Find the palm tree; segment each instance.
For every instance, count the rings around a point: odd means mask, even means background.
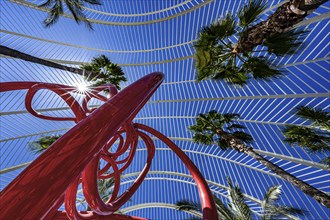
[[[287,125],[283,130],[285,137],[284,141],[288,143],[292,146],[296,146],[297,145],[308,150],[309,152],[313,153],[317,153],[330,152],[330,116],[329,112],[326,112],[321,109],[313,109],[305,106],[301,106],[296,108],[297,110],[296,115],[304,119],[311,121],[312,123],[309,128],[305,126]],[[330,166],[330,156],[321,161],[329,166]]]
[[[209,79],[218,80],[224,80],[231,84],[242,86],[246,84],[251,77],[257,80],[262,79],[267,79],[271,77],[279,77],[283,73],[278,68],[271,66],[266,57],[271,54],[278,56],[282,56],[295,53],[297,48],[302,42],[298,40],[304,32],[291,30],[293,26],[301,21],[326,0],[320,0],[312,4],[310,0],[295,0],[282,4],[267,20],[257,23],[259,17],[266,7],[262,0],[253,0],[240,9],[236,19],[230,14],[223,18],[202,29],[194,46],[196,50],[195,59],[196,57],[197,81]],[[253,52],[264,52],[262,56]]]
[[[284,170],[280,167],[274,164],[259,154],[255,152],[253,148],[247,145],[253,141],[253,138],[248,134],[242,131],[233,131],[236,130],[243,130],[245,127],[239,124],[235,123],[235,119],[239,118],[238,114],[231,113],[227,114],[221,114],[214,110],[213,110],[205,114],[199,114],[196,120],[196,124],[188,128],[194,132],[193,141],[199,143],[208,145],[215,144],[223,150],[232,149],[246,154],[252,157],[275,173],[279,176],[286,180],[306,194],[310,196],[323,205],[330,208],[330,196],[299,179]]]
[[[114,85],[119,89],[120,89],[119,83],[122,81],[127,81],[127,80],[120,66],[111,62],[104,54],[98,57],[93,58],[91,63],[81,66],[82,69],[67,66],[56,63],[36,57],[30,55],[13,49],[5,46],[0,45],[0,54],[24,60],[30,62],[39,64],[53,68],[59,69],[71,72],[83,76],[88,82],[90,80],[91,86],[95,86],[100,85],[106,83],[110,83]]]
[[[101,55],[101,56],[93,58],[91,63],[89,64],[82,65],[81,68],[82,69],[89,71],[91,73],[87,76],[87,80],[90,80],[94,82],[92,86],[96,86],[109,83],[113,84],[119,91],[120,89],[120,85],[119,87],[120,82],[124,81],[128,81],[127,80],[122,69],[118,65],[111,62],[105,55]]]
[[[49,9],[48,16],[44,21],[45,26],[48,27],[52,26],[54,24],[58,21],[60,16],[64,13],[63,6],[64,3],[69,10],[72,14],[74,18],[77,23],[84,22],[87,26],[89,29],[93,29],[91,24],[89,20],[87,19],[85,14],[83,13],[84,7],[84,3],[87,3],[95,5],[101,5],[101,4],[100,0],[47,0],[42,4],[38,6],[40,7]]]
[[[233,186],[230,179],[227,177],[228,187],[228,196],[229,202],[227,206],[223,204],[221,200],[215,196],[214,197],[217,209],[219,220],[252,220],[252,212],[248,205],[246,204],[244,196],[242,191],[238,185]],[[281,194],[281,185],[277,185],[269,188],[266,193],[262,202],[261,201],[262,213],[262,219],[267,220],[283,218],[284,217],[290,219],[297,219],[296,215],[301,215],[305,212],[303,210],[287,206],[281,206],[277,203]],[[201,205],[197,203],[192,202],[188,200],[181,200],[176,203],[178,211],[194,211],[201,212]]]
[[[50,136],[45,136],[41,137],[37,140],[30,143],[29,144],[29,149],[34,152],[37,153],[41,153],[47,149],[52,144],[63,135],[48,135]]]

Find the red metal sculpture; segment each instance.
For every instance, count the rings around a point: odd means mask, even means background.
[[[216,220],[217,216],[216,208],[211,193],[205,180],[191,160],[168,138],[155,130],[145,125],[133,123],[132,120],[160,85],[163,80],[163,73],[152,73],[135,82],[117,94],[115,87],[111,85],[104,85],[86,92],[86,96],[81,106],[68,92],[74,92],[77,88],[56,84],[29,82],[9,82],[0,84],[0,92],[15,90],[28,89],[25,102],[27,110],[33,115],[40,118],[51,120],[69,120],[76,121],[76,125],[53,144],[33,162],[0,193],[0,219],[112,219],[121,220],[142,218],[116,214],[114,213],[131,198],[143,181],[149,171],[155,152],[155,147],[153,141],[145,132],[152,134],[169,146],[179,157],[187,167],[196,182],[199,192],[203,210],[203,219]],[[35,94],[42,89],[48,89],[59,95],[71,108],[75,116],[74,118],[60,118],[43,115],[35,111],[32,107],[32,101]],[[118,195],[120,184],[120,175],[131,163],[135,154],[139,137],[144,142],[147,148],[148,154],[144,168],[131,187],[122,194]],[[115,182],[112,195],[105,204],[100,197],[97,186],[97,179],[105,179],[114,178]],[[86,200],[92,211],[78,211],[76,207],[76,197],[78,186],[81,182]],[[92,97],[105,102],[102,106],[96,109],[88,109],[88,103]],[[110,91],[110,97],[106,98],[98,93],[106,89]],[[115,143],[119,143],[115,152],[110,152],[109,148]],[[99,170],[100,158],[108,164]],[[64,201],[66,211],[57,211]],[[119,159],[126,152],[130,152],[125,159]],[[112,173],[106,173],[111,167]]]

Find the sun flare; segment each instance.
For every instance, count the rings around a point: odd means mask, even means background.
[[[88,85],[84,82],[79,83],[77,86],[76,85],[78,91],[81,93],[85,93],[88,89]]]

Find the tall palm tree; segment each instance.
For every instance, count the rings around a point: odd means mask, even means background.
[[[313,153],[317,153],[330,152],[330,113],[326,112],[321,109],[314,109],[305,106],[301,106],[297,107],[297,111],[295,114],[301,118],[309,120],[312,124],[308,127],[304,126],[288,125],[283,129],[283,132],[285,137],[284,141],[288,143],[292,146],[296,146],[297,145],[308,150],[309,152]],[[320,161],[330,166],[330,156]]]
[[[85,14],[83,12],[85,3],[96,5],[101,5],[101,1],[99,0],[46,0],[45,2],[38,6],[40,7],[49,9],[48,16],[44,21],[45,26],[48,27],[52,26],[54,24],[58,21],[60,16],[64,13],[64,3],[66,6],[72,14],[72,15],[77,23],[84,22],[87,26],[88,28],[93,29],[91,24],[89,20],[87,19]]]
[[[227,177],[228,187],[228,196],[229,202],[227,206],[223,204],[221,200],[215,196],[214,197],[217,209],[219,220],[252,220],[252,212],[251,210],[245,201],[245,198],[242,191],[238,185],[233,186],[230,179]],[[280,219],[278,218],[298,219],[296,215],[301,215],[305,212],[303,210],[295,208],[288,206],[282,206],[278,204],[278,201],[282,192],[280,184],[269,188],[265,194],[263,201],[261,202],[262,214],[261,216],[263,220]],[[181,200],[176,203],[178,211],[194,211],[201,212],[201,205],[197,203],[192,202],[188,200]]]
[[[24,60],[30,62],[46,66],[71,72],[82,76],[94,86],[100,85],[104,83],[110,83],[114,85],[119,89],[120,89],[119,83],[123,81],[127,81],[127,80],[120,66],[111,62],[105,55],[101,55],[92,59],[92,61],[90,64],[82,65],[81,68],[70,67],[36,57],[30,55],[8,47],[0,45],[0,54],[7,56]]]
[[[230,14],[223,18],[202,29],[194,46],[196,50],[196,55],[197,81],[209,79],[218,80],[224,80],[231,84],[242,86],[246,84],[251,77],[257,80],[281,76],[282,71],[270,64],[266,57],[271,54],[278,56],[282,56],[295,53],[297,48],[302,43],[299,39],[304,32],[291,30],[293,26],[301,21],[310,13],[327,0],[320,0],[313,3],[309,0],[294,0],[283,4],[266,20],[258,23],[258,19],[266,7],[263,0],[253,0],[241,8],[236,18]],[[253,52],[264,52],[262,56]]]
[[[29,149],[34,152],[37,153],[41,153],[47,149],[52,144],[63,135],[49,135],[47,136],[43,136],[41,137],[37,140],[30,143],[29,144]]]
[[[287,172],[280,167],[265,158],[259,154],[255,152],[253,148],[247,145],[253,141],[252,136],[242,131],[245,127],[235,122],[235,119],[239,118],[238,114],[231,113],[227,114],[221,114],[214,110],[213,110],[205,114],[199,114],[196,119],[196,124],[188,128],[194,132],[193,141],[199,143],[208,145],[215,144],[223,150],[232,149],[247,154],[268,168],[279,176],[286,180],[306,194],[310,196],[323,205],[330,208],[330,196],[299,179]],[[238,130],[240,131],[233,131]]]

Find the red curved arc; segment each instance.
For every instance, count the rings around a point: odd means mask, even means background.
[[[139,129],[146,131],[151,134],[158,138],[166,144],[183,162],[190,172],[197,185],[199,193],[203,211],[203,219],[212,220],[218,219],[217,210],[213,198],[212,194],[205,180],[202,175],[194,164],[184,152],[176,145],[169,139],[164,135],[157,131],[152,128],[142,124],[135,123],[134,126]]]
[[[70,186],[66,191],[65,194],[65,208],[67,217],[71,218],[69,219],[86,220],[91,220],[95,218],[93,218],[93,214],[92,212],[86,213],[79,213],[76,207],[76,196],[79,183],[79,178],[77,178]],[[55,219],[57,219],[56,216]]]
[[[111,203],[115,206],[119,206],[120,207],[128,201],[136,191],[143,181],[148,173],[149,170],[155,153],[155,147],[153,142],[150,137],[141,132],[138,132],[143,141],[145,142],[148,154],[147,153],[147,158],[146,163],[143,169],[137,178],[134,182],[129,189],[128,189],[119,197],[113,202]]]
[[[130,146],[132,145],[133,141],[137,141],[137,138],[135,130],[133,126],[132,122],[127,122],[122,126],[123,130],[117,133],[121,133],[125,132],[126,134],[126,140],[124,141],[124,145],[119,145],[116,152],[113,153],[109,152],[108,151],[108,155],[113,157],[116,158],[118,157],[127,151]],[[125,161],[127,161],[126,159]]]
[[[67,90],[63,89],[63,87],[46,83],[38,83],[40,84],[36,84],[29,88],[26,97],[25,102],[25,106],[28,112],[37,117],[40,118],[48,120],[63,121],[69,121],[67,120],[78,122],[85,118],[86,116],[85,112],[76,100],[69,94]],[[75,116],[75,118],[63,117],[56,117],[43,115],[35,111],[32,107],[32,101],[35,94],[42,89],[47,89],[52,91],[59,95],[62,99],[66,102],[73,112]]]

